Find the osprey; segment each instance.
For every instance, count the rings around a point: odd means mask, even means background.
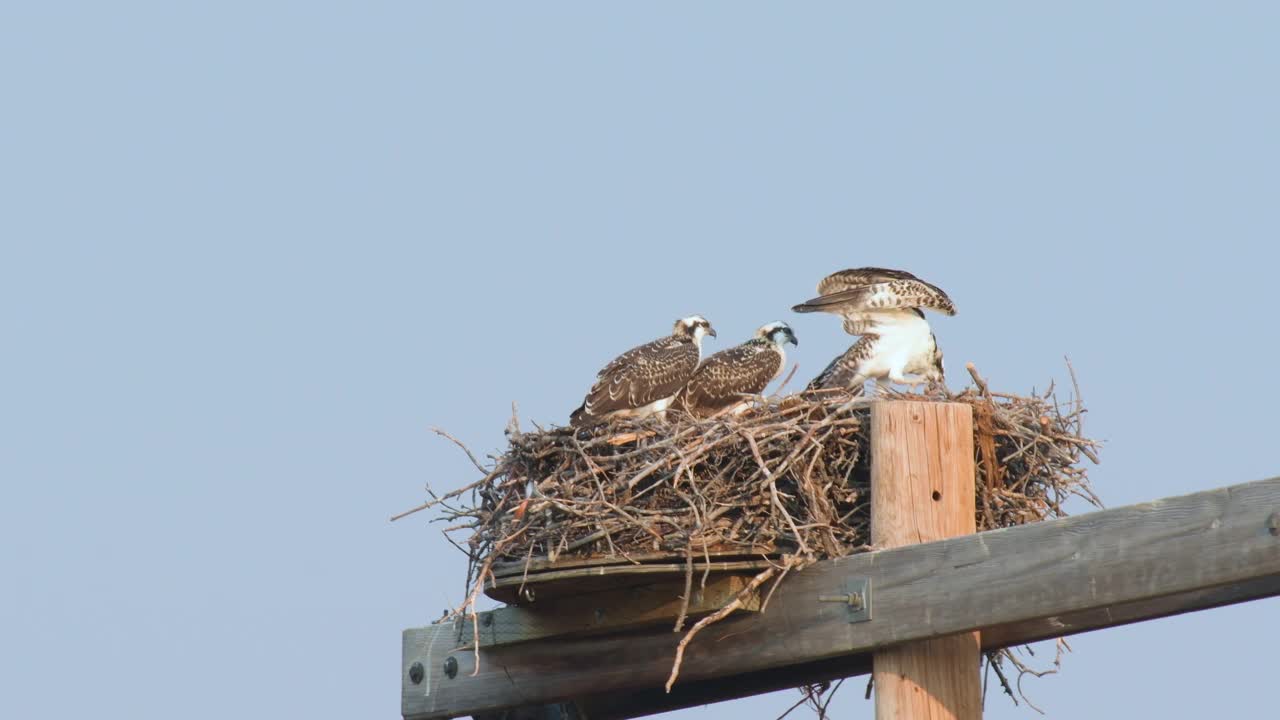
[[[883,385],[886,379],[913,386],[925,382],[942,382],[944,378],[943,353],[937,348],[936,339],[929,331],[927,344],[923,343],[913,351],[910,339],[914,333],[909,331],[881,330],[882,334],[865,334],[842,354],[838,356],[807,386],[806,391],[834,389],[851,389],[854,394],[860,394],[866,380],[875,379]],[[906,374],[914,374],[915,378],[907,379]]]
[[[808,389],[850,388],[859,393],[865,380],[874,379],[881,385],[889,381],[913,386],[943,380],[942,354],[921,308],[929,309],[953,316],[956,308],[945,292],[907,272],[880,268],[860,268],[840,271],[825,278],[818,285],[819,296],[794,307],[795,312],[828,312],[841,315],[846,333],[863,336],[810,383]]]
[[[737,346],[715,353],[700,365],[682,392],[679,402],[683,409],[696,416],[704,417],[726,412],[737,414],[749,408],[749,400],[743,396],[760,394],[770,382],[781,374],[786,360],[784,347],[786,343],[799,345],[790,326],[780,322],[773,322],[760,327],[751,339]]]
[[[570,424],[576,427],[586,426],[621,417],[646,417],[653,414],[664,414],[674,397],[693,375],[701,357],[701,341],[706,334],[715,337],[716,333],[707,320],[700,316],[694,315],[675,321],[672,334],[629,350],[616,358],[597,374],[597,380],[588,393],[582,405],[570,414]]]

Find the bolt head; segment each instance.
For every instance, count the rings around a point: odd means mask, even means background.
[[[452,679],[456,677],[458,670],[458,663],[455,657],[449,655],[444,662],[443,669],[446,676],[450,679]]]
[[[425,672],[424,666],[419,662],[414,662],[409,669],[409,678],[414,685],[419,684],[423,681]]]

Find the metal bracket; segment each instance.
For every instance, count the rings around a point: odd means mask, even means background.
[[[855,623],[864,622],[872,619],[872,606],[871,583],[869,578],[851,578],[846,581],[846,593],[842,595],[831,596],[823,595],[816,598],[821,602],[838,602],[846,604],[848,608],[848,623]]]

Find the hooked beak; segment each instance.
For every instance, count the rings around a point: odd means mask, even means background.
[[[798,347],[798,340],[794,334],[791,330],[787,330],[786,335],[790,343]]]
[[[717,335],[715,329],[709,325],[708,325],[706,330],[706,334],[711,337],[716,337]]]

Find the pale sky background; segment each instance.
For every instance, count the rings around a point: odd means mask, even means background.
[[[694,311],[712,319],[722,349],[771,319],[791,321],[801,343],[791,356],[808,378],[849,343],[833,318],[789,313],[827,271],[868,264],[906,268],[947,289],[961,312],[933,323],[958,387],[971,360],[1003,391],[1065,381],[1064,353],[1074,360],[1090,410],[1088,432],[1109,442],[1093,480],[1112,507],[1276,474],[1275,276],[1280,225],[1280,11],[1273,2],[993,3],[887,5],[746,3],[121,2],[0,4],[0,483],[0,716],[7,718],[397,718],[401,629],[427,623],[462,598],[462,558],[421,515],[392,525],[386,518],[421,501],[425,481],[443,490],[474,479],[466,458],[427,429],[440,424],[480,451],[499,450],[511,401],[540,423],[564,422],[603,363]],[[1257,717],[1273,712],[1280,601],[1272,600],[1075,637],[1062,675],[1024,684],[1050,718]],[[773,718],[796,698],[792,692],[675,713],[674,718]],[[871,718],[858,678],[836,700],[836,718]],[[992,696],[987,718],[1039,717]]]

